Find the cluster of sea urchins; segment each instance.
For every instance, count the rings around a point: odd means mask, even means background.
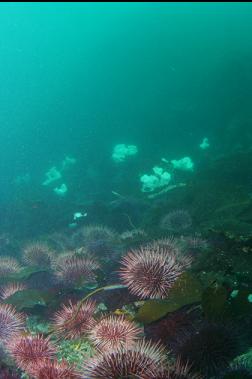
[[[184,359],[170,362],[166,348],[158,342],[148,341],[144,336],[143,328],[123,315],[97,313],[95,301],[90,299],[74,303],[70,300],[61,306],[52,318],[52,331],[54,344],[49,337],[20,333],[24,328],[24,315],[17,313],[13,307],[4,304],[0,306],[0,332],[0,337],[6,345],[8,351],[16,363],[17,367],[35,379],[62,379],[93,378],[112,379],[125,378],[160,379],[195,379],[199,377],[196,372],[192,373],[191,369],[192,363]],[[141,299],[159,299],[166,298],[177,280],[190,265],[191,258],[180,253],[178,247],[174,241],[168,239],[155,242],[131,251],[121,260],[120,276],[123,284],[128,288],[130,293],[136,295]],[[66,280],[69,284],[79,280],[83,275],[94,280],[94,271],[98,266],[96,262],[89,254],[83,255],[72,252],[52,258],[52,254],[45,248],[43,262],[50,264],[62,282]],[[96,352],[92,359],[84,363],[81,373],[77,368],[63,360],[57,361],[57,344],[61,339],[76,340],[87,338],[93,346]],[[30,249],[26,248],[24,255],[27,262],[38,263],[38,252],[45,246],[33,244]],[[16,284],[2,289],[2,299],[9,293],[14,293],[25,288]],[[17,271],[17,265],[12,267]]]
[[[79,371],[73,366],[64,361],[58,361],[56,357],[57,349],[52,343],[48,337],[46,338],[40,335],[20,335],[16,338],[12,338],[6,345],[11,356],[16,363],[17,367],[26,373],[31,377],[37,379],[77,379],[81,377]]]

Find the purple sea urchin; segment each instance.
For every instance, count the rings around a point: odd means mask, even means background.
[[[177,346],[177,341],[181,339],[186,337],[189,333],[196,332],[196,319],[198,323],[199,318],[200,320],[199,312],[195,310],[190,309],[188,307],[169,313],[161,319],[146,325],[144,330],[146,338],[151,339],[154,343],[159,341],[168,348],[169,351],[173,351],[173,348]]]
[[[228,328],[226,326],[212,323],[206,323],[197,332],[192,333],[181,341],[180,345],[177,350],[177,354],[181,357],[181,362],[190,362],[193,371],[198,372],[207,377],[211,377],[216,375],[226,368],[227,368],[231,360],[237,355],[238,351],[236,335]]]

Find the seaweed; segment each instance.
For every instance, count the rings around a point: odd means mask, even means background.
[[[143,305],[139,309],[135,317],[136,321],[146,324],[159,320],[170,312],[173,312],[181,308],[186,305],[197,303],[200,303],[202,294],[202,286],[200,282],[193,274],[189,273],[184,273],[176,282],[170,291],[168,298],[163,300],[149,300],[145,301]]]

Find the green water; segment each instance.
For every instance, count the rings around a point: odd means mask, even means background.
[[[13,353],[18,334],[29,342],[37,332],[47,336],[57,345],[57,363],[63,370],[65,363],[58,362],[63,358],[75,366],[63,375],[51,374],[50,378],[75,379],[74,370],[80,369],[82,377],[88,379],[132,377],[143,379],[203,379],[251,378],[252,362],[252,121],[252,3],[160,3],[74,3],[4,3],[0,4],[0,357],[0,377],[17,379],[29,374],[36,379],[48,379],[38,371],[55,368],[50,360],[25,363],[19,355],[22,347]],[[88,358],[95,354],[94,345],[108,349],[113,340],[101,341],[96,328],[105,320],[105,327],[113,334],[122,314],[126,317],[126,340],[139,333],[152,343],[160,340],[171,353],[165,358],[170,368],[161,360],[156,346],[129,344],[126,352],[119,349],[120,358],[93,367]],[[5,301],[26,314],[26,321],[5,306]],[[91,320],[86,320],[84,305],[88,304]],[[73,304],[82,299],[76,306],[61,307],[70,300]],[[87,296],[96,300],[96,304],[83,302]],[[139,350],[147,360],[137,360]],[[174,367],[174,358],[182,359]],[[68,319],[61,325],[60,317]]]
[[[75,156],[83,170],[81,181],[84,181],[85,168],[93,167],[100,176],[108,169],[111,150],[116,143],[132,143],[139,146],[143,170],[162,155],[182,154],[189,155],[205,135],[212,139],[212,156],[226,149],[233,149],[222,138],[225,129],[232,119],[250,115],[251,89],[251,4],[239,3],[200,4],[150,3],[146,4],[114,3],[99,4],[83,3],[48,4],[24,3],[2,3],[0,15],[0,46],[1,50],[0,73],[1,90],[0,94],[1,172],[1,186],[4,196],[10,196],[13,192],[12,179],[28,172],[36,183],[40,182],[46,169],[68,154]]]

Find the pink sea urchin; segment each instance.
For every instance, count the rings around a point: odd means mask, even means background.
[[[138,378],[142,378],[143,372],[149,378],[153,378],[154,373],[163,366],[166,356],[164,349],[159,344],[152,344],[143,340],[133,344],[131,348],[121,348],[117,350],[110,350],[105,353],[100,353],[94,358],[89,361],[84,369],[84,379],[113,379],[134,377]]]
[[[56,350],[48,338],[44,338],[43,336],[38,335],[32,336],[21,336],[17,339],[15,338],[11,339],[7,346],[9,351],[11,355],[14,359],[18,367],[23,370],[28,370],[29,366],[36,365],[44,361],[52,358],[55,354]]]
[[[12,337],[17,335],[24,327],[24,323],[25,319],[23,314],[17,312],[13,306],[8,304],[0,304],[0,341],[2,342],[6,342]]]
[[[74,306],[70,300],[68,305],[63,305],[61,309],[54,315],[53,320],[53,327],[55,331],[55,334],[61,337],[72,339],[78,338],[86,334],[94,324],[94,319],[93,317],[96,305],[94,301],[88,300],[79,306],[78,302]]]
[[[166,298],[170,289],[178,278],[190,264],[190,259],[186,258],[184,259],[174,252],[161,247],[157,244],[154,244],[147,247],[142,247],[136,250],[129,252],[122,260],[122,266],[120,270],[120,276],[123,282],[129,289],[131,293],[138,296],[143,299],[146,298]]]
[[[116,349],[125,346],[129,347],[138,339],[142,331],[135,323],[128,320],[123,316],[110,315],[104,317],[95,324],[90,331],[89,336],[91,340],[98,349],[103,351],[109,348]]]

